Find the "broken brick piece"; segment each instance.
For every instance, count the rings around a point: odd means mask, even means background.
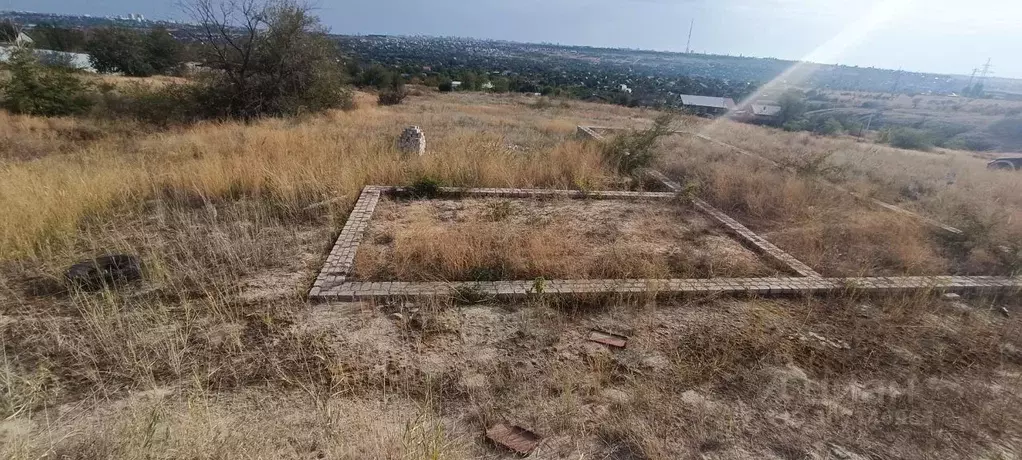
[[[497,424],[487,430],[486,434],[489,439],[495,443],[505,447],[519,454],[526,455],[532,452],[537,446],[541,438],[533,432],[517,426],[509,426],[502,424]]]
[[[590,331],[589,340],[591,341],[618,348],[625,348],[627,343],[627,337],[621,335],[613,334],[596,330]]]

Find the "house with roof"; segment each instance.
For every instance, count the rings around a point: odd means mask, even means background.
[[[768,103],[754,103],[750,105],[750,112],[754,117],[765,118],[763,117],[770,118],[775,117],[779,115],[782,109],[779,105]]]
[[[729,116],[735,120],[750,123],[773,123],[777,120],[782,111],[782,107],[773,101],[763,100],[759,100],[746,104],[731,112]]]
[[[735,108],[735,104],[734,100],[730,98],[709,96],[687,95],[679,95],[683,107],[691,112],[702,115],[714,115],[712,116],[722,115]]]

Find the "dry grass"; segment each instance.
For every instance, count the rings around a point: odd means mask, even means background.
[[[730,239],[699,213],[675,203],[638,203],[592,200],[441,200],[401,202],[387,200],[381,203],[356,257],[356,275],[359,279],[387,281],[553,279],[695,278],[771,276],[778,273],[759,261],[756,255]]]
[[[529,97],[430,94],[391,109],[365,104],[360,110],[305,119],[205,125],[132,135],[100,125],[96,138],[69,140],[84,121],[7,116],[0,132],[10,148],[0,165],[0,412],[0,458],[510,458],[482,438],[483,427],[496,422],[520,424],[545,437],[536,458],[830,458],[851,452],[864,457],[929,458],[1010,458],[1018,455],[1022,354],[1016,305],[1009,299],[967,299],[971,308],[931,297],[868,299],[851,294],[834,299],[660,301],[600,297],[572,303],[456,306],[447,299],[311,306],[302,297],[360,189],[369,183],[406,184],[429,175],[452,185],[622,189],[628,183],[603,164],[595,147],[573,141],[574,124],[648,124],[653,112],[574,102],[536,110]],[[831,269],[855,271],[864,266],[923,273],[976,259],[979,243],[952,257],[916,227],[885,214],[855,208],[847,198],[767,169],[736,170],[733,156],[691,144],[688,157],[668,159],[673,174],[702,180],[702,194],[779,242],[845,264]],[[58,277],[70,262],[107,251],[141,254],[147,279],[99,293],[68,292]],[[437,239],[393,235],[420,246],[407,254],[458,254],[458,266],[481,265],[479,253],[439,240],[481,234],[497,242],[508,236],[497,222],[468,222],[465,231],[445,230],[428,216]],[[1001,175],[998,206],[980,205],[986,197],[951,186],[956,202],[992,216],[1014,207],[1009,175]],[[424,127],[432,155],[405,159],[392,150],[395,136],[411,123]],[[556,262],[567,233],[555,225],[537,231],[539,246],[517,259]],[[614,351],[585,340],[593,327],[631,336],[627,349]],[[882,195],[905,182],[861,179],[857,172],[844,182]],[[911,204],[932,215],[950,203],[927,191]],[[737,137],[772,145],[773,134],[757,128]],[[992,218],[988,240],[997,241],[1012,224]],[[940,180],[939,165],[919,172],[922,184]],[[985,171],[976,168],[969,190],[985,190]],[[624,266],[638,266],[636,252],[619,261]],[[854,252],[825,252],[849,241]],[[1002,305],[1014,312],[1009,319],[995,313]],[[608,270],[595,265],[562,270]]]
[[[668,141],[666,149],[676,153],[665,158],[665,168],[673,175],[698,184],[700,193],[714,204],[734,215],[800,259],[828,275],[839,276],[910,274],[1009,274],[1018,266],[1016,233],[1022,230],[1011,217],[1015,205],[976,193],[972,183],[982,177],[1001,185],[1010,176],[984,169],[981,160],[953,160],[952,153],[932,159],[930,154],[862,145],[848,141],[771,131],[757,127],[734,126],[724,121],[705,129],[714,136],[777,162],[803,171],[795,175],[763,161],[736,153],[726,147],[688,136],[676,136]],[[970,238],[965,242],[951,243],[920,223],[883,210],[874,209],[844,193],[819,183],[825,179],[866,195],[889,201],[964,229]],[[955,184],[947,185],[948,171],[956,171]],[[937,166],[939,161],[961,161],[960,165]],[[734,137],[725,137],[724,128],[735,131]],[[869,156],[871,164],[860,159]]]
[[[446,99],[421,99],[397,108],[368,107],[301,120],[267,120],[251,124],[205,124],[161,132],[124,133],[75,119],[40,119],[7,115],[3,137],[12,147],[0,163],[0,214],[0,344],[3,350],[0,372],[0,416],[21,422],[46,419],[61,404],[100,408],[133,392],[164,388],[194,388],[213,399],[252,387],[322,395],[365,387],[367,375],[343,370],[321,335],[301,326],[308,312],[302,294],[360,189],[367,184],[408,184],[427,175],[450,185],[507,187],[612,188],[626,184],[603,166],[595,147],[573,141],[573,122],[500,100],[472,105]],[[149,430],[148,423],[179,426],[183,452],[219,451],[273,457],[280,445],[252,444],[248,435],[191,438],[193,418],[129,418],[77,438],[48,439],[49,427],[18,438],[27,444],[5,444],[2,457],[73,454],[82,458],[139,457],[157,441],[145,437],[125,438],[125,433]],[[68,263],[108,251],[141,254],[147,271],[146,282],[101,293],[67,292],[59,278]],[[405,158],[393,149],[397,134],[410,123],[422,126],[428,136],[429,156]],[[342,438],[350,458],[365,448],[369,457],[399,457],[426,449],[410,439],[408,448],[379,444],[386,456]],[[67,134],[86,126],[102,131],[94,138],[70,140]],[[78,430],[86,422],[61,416],[58,423]],[[401,429],[394,436],[432,436],[420,431]],[[165,444],[157,457],[178,451],[174,444]],[[437,428],[432,418],[422,424]]]
[[[119,140],[98,141],[67,155],[43,157],[31,162],[7,161],[0,172],[5,187],[0,197],[0,208],[6,217],[0,225],[0,258],[43,256],[72,245],[77,225],[89,217],[127,208],[156,199],[180,203],[212,203],[252,196],[260,203],[287,214],[301,215],[309,205],[332,200],[334,212],[347,209],[365,184],[408,184],[425,175],[451,185],[547,187],[570,188],[582,183],[597,188],[611,185],[611,175],[602,167],[596,148],[568,140],[572,131],[564,124],[537,116],[520,118],[522,124],[514,125],[493,116],[473,116],[484,109],[467,105],[462,113],[449,105],[420,103],[399,114],[390,109],[367,108],[347,113],[341,112],[299,123],[283,120],[269,120],[253,124],[205,124],[180,132],[156,134],[137,141],[128,151]],[[405,159],[394,149],[394,141],[403,126],[415,122],[426,130],[431,155]],[[513,143],[531,150],[518,155],[507,147]]]
[[[919,211],[952,225],[967,228],[975,224],[974,220],[1014,222],[1022,210],[1021,186],[1014,175],[985,169],[987,159],[967,152],[944,150],[933,152],[921,152],[898,149],[847,139],[812,136],[804,133],[790,133],[723,121],[702,128],[705,133],[777,161],[795,156],[814,155],[828,155],[828,163],[837,167],[826,173],[825,177],[863,194]],[[1018,230],[1003,224],[993,232],[1006,240],[1017,234]]]

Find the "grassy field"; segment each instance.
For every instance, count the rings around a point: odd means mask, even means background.
[[[0,151],[0,458],[429,458],[514,458],[483,440],[483,427],[498,422],[517,423],[544,436],[533,458],[1016,458],[1022,433],[1022,342],[1015,298],[948,301],[929,296],[872,298],[738,299],[714,298],[655,302],[643,295],[552,303],[539,299],[525,303],[458,305],[445,298],[381,304],[308,304],[303,297],[364,184],[412,184],[425,178],[456,186],[626,189],[632,184],[604,161],[598,146],[574,139],[575,125],[646,126],[656,112],[577,102],[538,104],[533,97],[423,93],[396,107],[377,107],[370,95],[359,94],[359,109],[300,119],[208,124],[164,130],[73,119],[43,119],[0,114]],[[960,152],[919,153],[686,117],[678,124],[801,168],[793,175],[687,136],[664,139],[660,168],[788,251],[829,273],[1013,273],[1022,204],[1015,175],[984,170],[982,160]],[[74,261],[109,252],[140,254],[147,270],[146,280],[99,293],[67,291],[59,276]],[[969,231],[966,241],[945,241],[913,221],[873,209],[817,183],[821,178],[900,204]],[[615,262],[560,266],[563,253],[539,249],[570,248],[570,232],[540,230],[536,248],[526,255],[571,275]],[[420,240],[412,255],[429,256],[449,250],[476,266],[487,261],[463,241],[474,229]],[[414,124],[424,128],[429,155],[404,157],[393,147],[402,128]],[[613,351],[584,339],[593,327],[631,336],[627,350]],[[425,217],[412,235],[392,234],[394,242],[441,228]],[[443,276],[428,265],[409,276]],[[504,233],[495,224],[487,248]]]
[[[497,280],[574,279],[695,278],[777,276],[778,272],[759,260],[756,254],[732,240],[709,219],[688,206],[677,203],[640,203],[605,200],[469,200],[382,201],[356,255],[355,278],[374,281]]]
[[[813,136],[722,121],[694,125],[686,129],[720,140],[772,161],[791,172],[723,146],[690,136],[678,135],[666,140],[665,150],[676,154],[666,156],[664,169],[681,180],[696,184],[706,199],[746,223],[795,256],[827,274],[838,276],[909,274],[1013,274],[1019,266],[1022,242],[1020,183],[1015,175],[986,169],[984,159],[959,151],[914,152],[845,139]],[[835,184],[863,196],[880,199],[964,230],[968,236],[962,240],[951,239],[914,219],[901,217],[830,187],[826,183]]]
[[[1022,152],[1022,137],[1018,130],[1022,108],[1022,100],[983,99],[953,96],[890,94],[847,91],[819,91],[817,99],[812,102],[817,108],[821,105],[828,108],[816,110],[815,117],[837,117],[843,120],[856,120],[860,125],[868,122],[872,129],[883,131],[891,129],[906,128],[921,129],[934,142],[982,152],[995,157],[1000,152]],[[849,134],[857,134],[859,130],[854,125],[847,127]]]

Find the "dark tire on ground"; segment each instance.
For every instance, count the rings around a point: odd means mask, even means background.
[[[142,279],[142,266],[141,261],[137,256],[121,254],[99,256],[92,260],[80,262],[70,267],[65,274],[66,281],[74,287],[89,290],[98,290],[106,286],[111,286],[121,283]]]

